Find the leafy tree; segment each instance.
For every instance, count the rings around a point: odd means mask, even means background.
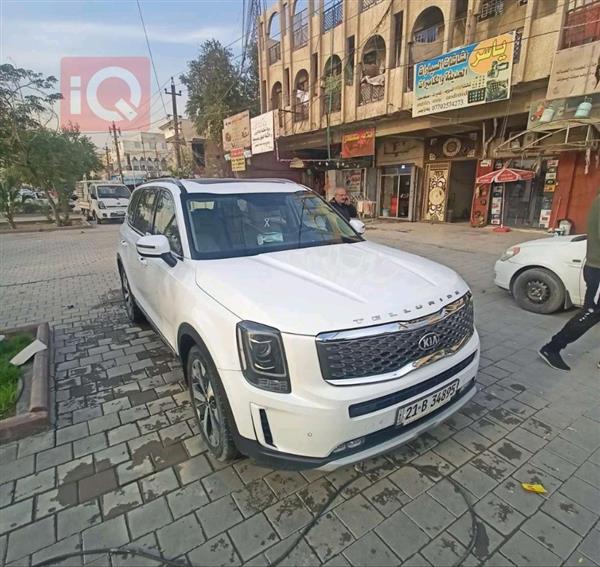
[[[14,217],[19,201],[19,185],[18,178],[15,174],[15,172],[8,169],[0,169],[0,211],[2,211],[6,217],[10,227],[16,230],[16,225]]]
[[[256,43],[248,45],[246,58],[242,69],[238,69],[234,64],[232,51],[216,40],[207,40],[201,44],[198,57],[188,63],[188,71],[179,77],[188,90],[187,113],[194,123],[196,130],[206,136],[220,148],[222,148],[222,138],[223,120],[232,115],[248,109],[253,116],[260,113],[258,65],[258,51]],[[214,160],[207,161],[206,170],[209,175],[224,176],[227,167],[223,159]]]

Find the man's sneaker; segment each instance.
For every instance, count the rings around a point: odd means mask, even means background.
[[[566,364],[560,355],[558,351],[553,350],[548,347],[548,345],[544,345],[539,351],[539,356],[550,366],[556,369],[564,371],[570,371],[570,367]]]

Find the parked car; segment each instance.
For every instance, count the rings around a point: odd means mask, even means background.
[[[155,180],[134,190],[125,222],[121,225],[117,259],[127,311],[132,323],[147,318],[181,361],[201,435],[215,457],[225,462],[240,452],[272,466],[297,469],[318,467],[329,470],[389,451],[444,421],[467,403],[476,391],[475,380],[479,359],[479,337],[474,327],[472,298],[467,284],[452,270],[421,257],[363,240],[364,225],[356,218],[347,223],[328,203],[307,188],[285,180]]]
[[[570,236],[556,236],[529,241],[510,247],[495,264],[495,280],[496,285],[511,292],[516,302],[521,308],[538,313],[547,314],[572,306],[582,306],[586,288],[583,276],[583,268],[585,261],[587,235],[572,235]]]
[[[116,220],[122,221],[124,220],[127,209],[131,192],[124,184],[107,181],[97,181],[85,180],[77,183],[74,195],[75,199],[70,201],[71,209],[77,204],[83,216],[88,220],[93,220],[100,224],[107,221]]]

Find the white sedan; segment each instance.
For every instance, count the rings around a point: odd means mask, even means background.
[[[552,313],[562,308],[573,306],[581,306],[585,295],[586,285],[583,278],[583,268],[585,261],[587,235],[572,235],[570,236],[555,236],[521,243],[509,248],[495,264],[495,284],[502,288],[510,291],[520,307],[529,311],[544,314]]]

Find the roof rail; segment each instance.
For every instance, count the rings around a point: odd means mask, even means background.
[[[195,178],[187,180],[193,182],[200,184],[204,184],[208,185],[213,184],[238,183],[252,183],[267,182],[287,184],[294,184],[295,182],[287,179],[277,178]]]
[[[175,177],[159,177],[161,178],[157,178],[151,179],[146,181],[146,183],[154,181],[157,181],[170,182],[174,184],[180,189],[181,193],[187,194],[187,191],[185,187],[179,178]]]

